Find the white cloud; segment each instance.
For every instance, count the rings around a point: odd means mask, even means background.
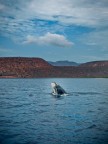
[[[57,21],[63,24],[69,24],[67,25],[73,24],[85,26],[93,26],[93,27],[106,25],[107,27],[108,21],[108,1],[106,0],[99,1],[97,0],[95,1],[91,0],[82,0],[78,1],[74,0],[38,0],[40,1],[34,0],[30,0],[16,1],[16,4],[13,0],[13,6],[11,0],[7,1],[10,2],[10,5],[7,5],[8,9],[8,11],[4,10],[4,13],[8,13],[8,14],[13,16],[17,19],[24,19],[24,20],[36,18],[40,19],[47,20]],[[4,5],[2,4],[1,4],[1,9]],[[5,4],[5,2],[3,3]],[[17,6],[17,10],[16,8]]]
[[[30,43],[35,43],[41,45],[51,45],[59,47],[70,47],[74,44],[73,43],[69,41],[62,35],[57,34],[53,34],[49,32],[47,33],[43,36],[38,37],[34,36],[28,35],[26,41],[24,41],[25,44]]]
[[[78,1],[74,0],[38,0],[40,1],[34,0],[32,0],[27,3],[26,2],[26,7],[23,7],[21,12],[22,14],[21,16],[20,11],[17,16],[19,16],[25,18],[33,18],[33,17],[46,20],[50,20],[54,21],[56,20],[61,23],[66,24],[73,24],[87,26],[100,26],[107,25],[108,13],[108,2],[104,0],[99,2],[99,1],[94,2],[93,0],[82,0]]]
[[[72,25],[79,26],[93,27],[98,29],[103,28],[103,29],[108,26],[108,0],[79,0],[81,1],[75,0],[25,0],[21,1],[17,0],[1,0],[0,3],[0,33],[13,39],[17,39],[16,38],[20,39],[25,39],[27,35],[43,35],[48,32],[52,33],[56,33],[60,32],[63,34],[65,28],[68,26]],[[55,25],[47,25],[44,21],[57,22]],[[94,41],[87,42],[92,45],[93,45]],[[89,36],[90,39],[93,39],[92,36]],[[42,23],[39,22],[39,20],[42,20]],[[99,36],[96,33],[97,37]],[[105,42],[105,40],[102,41]],[[97,40],[99,39],[98,37]]]

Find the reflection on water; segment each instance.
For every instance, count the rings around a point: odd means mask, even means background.
[[[108,143],[108,107],[107,109],[108,103],[108,79],[68,79],[63,79],[0,79],[0,144],[37,144],[35,143],[44,144],[58,144],[62,143],[71,144],[103,144]],[[55,81],[65,88],[69,94],[66,96],[56,97],[51,94],[50,82]]]

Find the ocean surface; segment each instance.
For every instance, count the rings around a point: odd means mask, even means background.
[[[48,78],[44,79],[0,79],[0,144],[108,144],[108,79],[98,78],[94,79],[90,78],[91,79],[81,78],[80,79],[74,78],[75,79],[69,78]],[[51,93],[52,92],[50,84],[52,82],[56,82],[62,86],[70,95],[60,97],[58,98],[53,96]]]

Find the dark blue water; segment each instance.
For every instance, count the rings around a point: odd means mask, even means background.
[[[108,79],[0,79],[0,144],[101,144],[108,143]],[[51,90],[50,83],[55,81],[60,84],[70,95],[62,97],[57,98],[51,95]]]

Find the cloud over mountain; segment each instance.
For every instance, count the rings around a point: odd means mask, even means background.
[[[35,43],[41,45],[51,45],[59,47],[70,47],[74,44],[73,43],[69,41],[62,35],[57,34],[53,34],[49,32],[47,33],[43,36],[39,36],[39,37],[28,35],[26,40],[24,42],[25,44],[30,43]]]

